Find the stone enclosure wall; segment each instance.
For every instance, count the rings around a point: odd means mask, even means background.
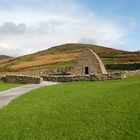
[[[63,75],[56,75],[56,76],[54,75],[42,76],[43,80],[46,81],[60,82],[64,82],[79,81],[97,81],[112,80],[117,80],[132,76],[140,75],[140,70],[137,70],[135,71],[118,72],[114,73],[102,74],[97,74],[85,76],[79,76],[65,75],[61,76]]]
[[[4,76],[2,75],[0,75],[0,79],[1,81]]]
[[[127,71],[126,73],[126,77],[135,76],[136,76],[140,75],[140,70],[137,70],[133,71]]]
[[[3,76],[2,80],[7,83],[13,83],[28,84],[39,84],[43,81],[41,77],[36,77],[22,76],[12,75],[8,75],[4,77]]]
[[[41,83],[42,80],[47,81],[59,82],[63,82],[80,81],[96,81],[109,80],[113,80],[122,79],[126,77],[138,75],[140,75],[140,70],[137,70],[133,71],[119,72],[115,73],[101,74],[96,74],[85,76],[80,76],[64,75],[48,75],[44,74],[41,76],[40,74],[40,77],[25,75],[21,75],[17,74],[18,75],[12,75],[0,74],[0,80],[3,80],[4,82],[11,83],[16,83],[33,84],[37,84]]]
[[[105,65],[106,69],[113,70],[136,70],[140,69],[140,63],[132,63],[128,64],[107,64]]]
[[[85,76],[74,76],[70,75],[66,76],[68,75],[62,76],[42,76],[43,80],[46,81],[60,82],[64,82],[79,81],[98,81],[109,80],[122,79],[126,77],[126,73],[124,72],[120,72],[118,73],[102,74],[97,74]]]
[[[63,67],[61,68],[51,68],[41,69],[31,70],[33,69],[29,70],[16,72],[4,72],[0,73],[0,78],[7,75],[17,75],[21,76],[19,75],[28,76],[32,76],[35,77],[33,76],[37,77],[35,76],[39,77],[43,75],[55,75],[53,74],[57,75],[55,74],[60,75],[70,75],[71,73],[71,71],[72,67]]]

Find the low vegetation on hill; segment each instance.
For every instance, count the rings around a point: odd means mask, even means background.
[[[17,71],[35,68],[35,69],[43,67],[69,67],[73,66],[76,61],[76,60],[80,54],[84,49],[89,48],[96,52],[101,58],[105,64],[116,63],[123,63],[140,62],[140,53],[138,52],[130,52],[121,50],[117,50],[112,48],[109,48],[101,46],[85,44],[66,44],[54,47],[53,47],[47,50],[41,51],[33,54],[27,55],[12,59],[11,61],[11,58],[8,62],[0,64],[0,71]]]
[[[4,55],[0,55],[0,64],[3,63],[7,62],[12,59],[14,58],[9,56]]]
[[[8,59],[12,59],[13,57],[5,55],[0,55],[0,60]]]
[[[17,139],[24,140],[28,139],[29,140],[82,140],[82,139],[87,140],[140,140],[140,127],[139,123],[140,105],[139,99],[140,99],[139,89],[140,85],[140,77],[132,77],[127,79],[115,81],[93,82],[74,82],[47,87],[44,87],[33,91],[18,98],[12,102],[7,106],[0,111],[0,140],[13,140]]]

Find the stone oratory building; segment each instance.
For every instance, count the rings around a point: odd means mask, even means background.
[[[71,72],[72,75],[82,76],[85,75],[102,74],[107,74],[105,67],[102,61],[98,55],[90,49],[88,47],[80,56],[77,61]]]

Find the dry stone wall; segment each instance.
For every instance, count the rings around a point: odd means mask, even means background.
[[[63,76],[42,76],[43,80],[46,81],[60,82],[64,82],[79,81],[98,81],[109,80],[113,80],[122,79],[126,77],[126,72],[120,72],[118,73],[102,74],[97,74],[85,76],[74,76],[70,75],[66,76],[67,75]]]
[[[95,81],[112,80],[123,79],[123,78],[131,76],[140,75],[140,70],[136,70],[134,71],[119,72],[115,73],[101,74],[94,74],[86,76],[82,75],[84,76],[61,75],[49,75],[46,73],[42,75],[40,73],[39,77],[37,74],[38,77],[34,76],[27,74],[29,75],[19,75],[22,73],[0,73],[0,80],[2,80],[8,83],[16,83],[33,84],[39,84],[42,80],[46,81],[63,82],[80,81]]]
[[[137,76],[140,75],[140,70],[137,70],[133,71],[127,71],[126,74],[127,77],[133,76]]]
[[[114,69],[119,70],[136,70],[140,69],[140,63],[131,63],[129,64],[107,64],[105,65],[106,69],[112,70],[116,70]]]
[[[12,75],[8,75],[4,77],[3,76],[2,80],[7,83],[13,83],[28,84],[39,84],[43,81],[41,77],[33,77],[29,76],[31,77],[27,76],[22,76]]]
[[[0,75],[0,80],[3,80],[1,79],[5,76]]]
[[[65,67],[67,68],[63,67],[65,68],[50,68],[35,70],[31,70],[16,72],[6,72],[0,73],[0,78],[5,76],[8,75],[17,75],[21,76],[19,75],[28,76],[36,76],[34,77],[38,76],[39,77],[43,75],[59,75],[57,74],[62,75],[70,75],[71,73],[71,71],[72,67]]]

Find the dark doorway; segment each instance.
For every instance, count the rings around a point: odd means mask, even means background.
[[[85,75],[88,75],[89,73],[89,68],[87,67],[85,67]]]

